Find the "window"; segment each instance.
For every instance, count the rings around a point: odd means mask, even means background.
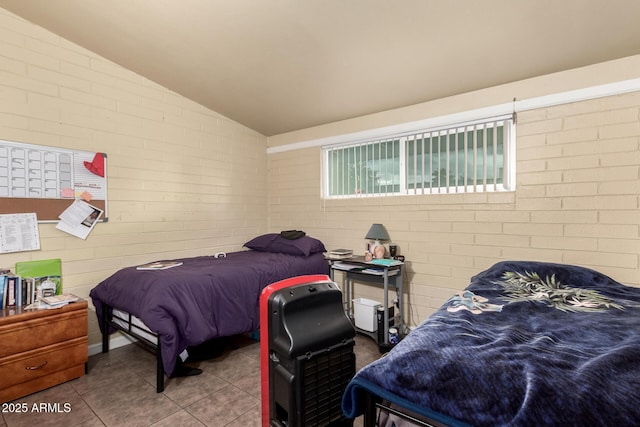
[[[324,147],[324,195],[328,198],[393,195],[478,192],[514,190],[514,139],[515,132],[513,118],[509,116],[444,128],[421,131],[380,140],[346,144]]]

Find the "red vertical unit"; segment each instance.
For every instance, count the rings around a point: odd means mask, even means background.
[[[355,355],[353,351],[355,331],[351,322],[344,312],[341,291],[326,275],[311,275],[291,278],[270,285],[263,290],[260,300],[261,332],[260,336],[261,362],[262,425],[271,427],[352,426],[352,421],[343,416],[341,408],[342,395],[347,384],[355,373]]]

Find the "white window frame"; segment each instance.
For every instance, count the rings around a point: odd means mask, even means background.
[[[368,135],[367,140],[328,145],[322,146],[322,197],[329,200],[334,199],[407,195],[447,194],[515,191],[515,146],[516,138],[515,113],[486,118],[427,129],[407,132],[391,136],[382,134],[378,137],[374,134]],[[435,136],[465,133],[464,140],[468,131],[483,131],[483,165],[487,165],[486,135],[488,127],[503,125],[503,170],[502,183],[488,182],[486,168],[479,183],[476,179],[472,185],[452,185],[448,181],[451,174],[448,168],[450,161],[446,161],[446,185],[442,186],[417,187],[409,188],[407,180],[408,165],[405,164],[407,145],[408,141],[419,136]],[[363,193],[331,195],[329,185],[329,154],[333,151],[359,146],[376,145],[382,141],[399,140],[399,191],[391,192]],[[494,159],[497,155],[496,132],[493,132],[494,137],[492,154]],[[477,177],[477,163],[474,155],[473,164],[473,175]],[[497,176],[496,162],[492,161],[493,167],[492,176]],[[467,150],[457,151],[464,154],[466,163]],[[414,183],[416,178],[414,164]],[[449,150],[447,150],[447,159],[449,159]],[[478,149],[474,145],[474,153]],[[445,144],[450,144],[448,139]],[[424,176],[424,170],[420,176]],[[431,170],[429,176],[433,175]]]

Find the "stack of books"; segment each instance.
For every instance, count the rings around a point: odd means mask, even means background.
[[[349,249],[334,249],[329,252],[329,258],[332,259],[343,259],[352,258],[353,256],[353,251]]]
[[[70,294],[63,294],[61,295],[57,295],[46,297],[42,297],[40,300],[40,308],[58,308],[68,304],[80,300],[77,296]]]

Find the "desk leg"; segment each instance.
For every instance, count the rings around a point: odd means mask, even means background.
[[[385,268],[384,273],[384,282],[383,293],[384,291],[383,300],[383,304],[384,309],[383,313],[383,341],[378,345],[387,345],[388,343],[389,316],[388,299],[389,279],[388,272],[388,268]]]
[[[345,293],[346,309],[346,313],[348,318],[353,321],[353,319],[351,309],[352,296],[351,291],[351,283],[346,273],[343,276],[343,288]]]
[[[396,285],[398,304],[398,331],[401,335],[405,334],[404,312],[403,299],[403,281],[402,268],[400,268],[399,272],[396,276]]]

